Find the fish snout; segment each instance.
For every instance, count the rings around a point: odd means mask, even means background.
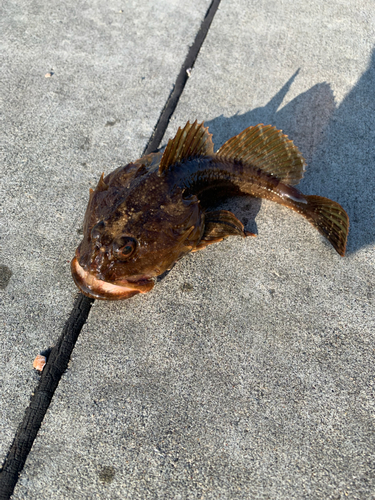
[[[134,282],[128,282],[124,280],[121,284],[116,284],[108,282],[96,277],[88,271],[81,267],[76,256],[74,257],[71,263],[71,272],[75,283],[82,293],[91,298],[106,300],[122,300],[127,299],[139,293],[146,293],[152,289],[154,285],[154,280],[150,279],[146,279]]]
[[[99,246],[95,244],[90,248],[90,251],[81,253],[80,251],[80,247],[77,248],[75,256],[80,267],[90,274],[95,276],[100,279],[104,278],[102,276],[104,269],[106,269],[110,263],[111,257],[104,246]]]

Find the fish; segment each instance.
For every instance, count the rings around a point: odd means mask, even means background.
[[[196,121],[179,128],[174,138],[169,140],[164,151],[157,151],[119,168],[106,176],[102,174],[95,190],[91,189],[83,227],[83,238],[70,265],[74,281],[82,293],[91,298],[109,300],[127,299],[137,294],[149,292],[154,286],[157,278],[172,268],[176,262],[189,253],[201,250],[230,236],[252,236],[233,212],[209,208],[219,199],[238,194],[270,200],[291,209],[305,217],[330,243],[340,256],[345,255],[350,220],[345,210],[336,202],[320,196],[302,194],[295,186],[303,177],[306,165],[302,154],[290,139],[274,126],[260,124],[249,127],[223,144],[215,154],[212,135],[204,124]]]

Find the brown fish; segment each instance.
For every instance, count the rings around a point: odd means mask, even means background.
[[[84,221],[84,236],[70,265],[74,281],[84,294],[93,298],[113,300],[126,299],[138,293],[146,293],[153,288],[155,278],[171,268],[175,262],[188,253],[202,249],[231,235],[251,236],[233,213],[223,210],[209,211],[210,203],[220,195],[243,194],[271,200],[288,207],[301,214],[324,235],[342,257],[345,253],[349,222],[346,212],[338,203],[319,196],[306,196],[294,187],[302,178],[305,165],[303,157],[294,143],[273,126],[260,124],[249,128],[229,140],[214,154],[212,136],[202,124],[188,122],[183,129],[179,129],[174,139],[169,141],[164,153],[158,152],[147,155],[134,162],[119,168],[104,178],[103,174],[95,190],[90,190],[90,198]]]

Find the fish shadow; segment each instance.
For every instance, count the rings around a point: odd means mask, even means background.
[[[249,126],[260,123],[271,124],[284,131],[300,149],[308,164],[307,171],[298,188],[306,194],[315,194],[330,198],[340,203],[348,213],[351,225],[347,251],[352,254],[363,247],[375,243],[375,210],[374,183],[375,151],[375,49],[368,67],[358,81],[338,107],[335,102],[333,91],[327,82],[316,84],[307,91],[302,93],[280,109],[282,103],[299,72],[299,69],[266,105],[228,118],[222,115],[205,123],[214,135],[216,149],[222,145],[226,140]],[[257,233],[255,218],[260,209],[261,201],[256,199],[243,201],[238,197],[227,202],[223,207],[229,210],[235,206],[237,216],[243,221],[251,232]]]

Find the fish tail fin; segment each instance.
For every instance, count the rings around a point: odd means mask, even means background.
[[[307,203],[296,203],[299,212],[306,217],[309,221],[332,245],[341,256],[345,255],[346,246],[349,227],[349,219],[347,213],[338,203],[326,198],[312,195],[313,196],[305,196]]]

